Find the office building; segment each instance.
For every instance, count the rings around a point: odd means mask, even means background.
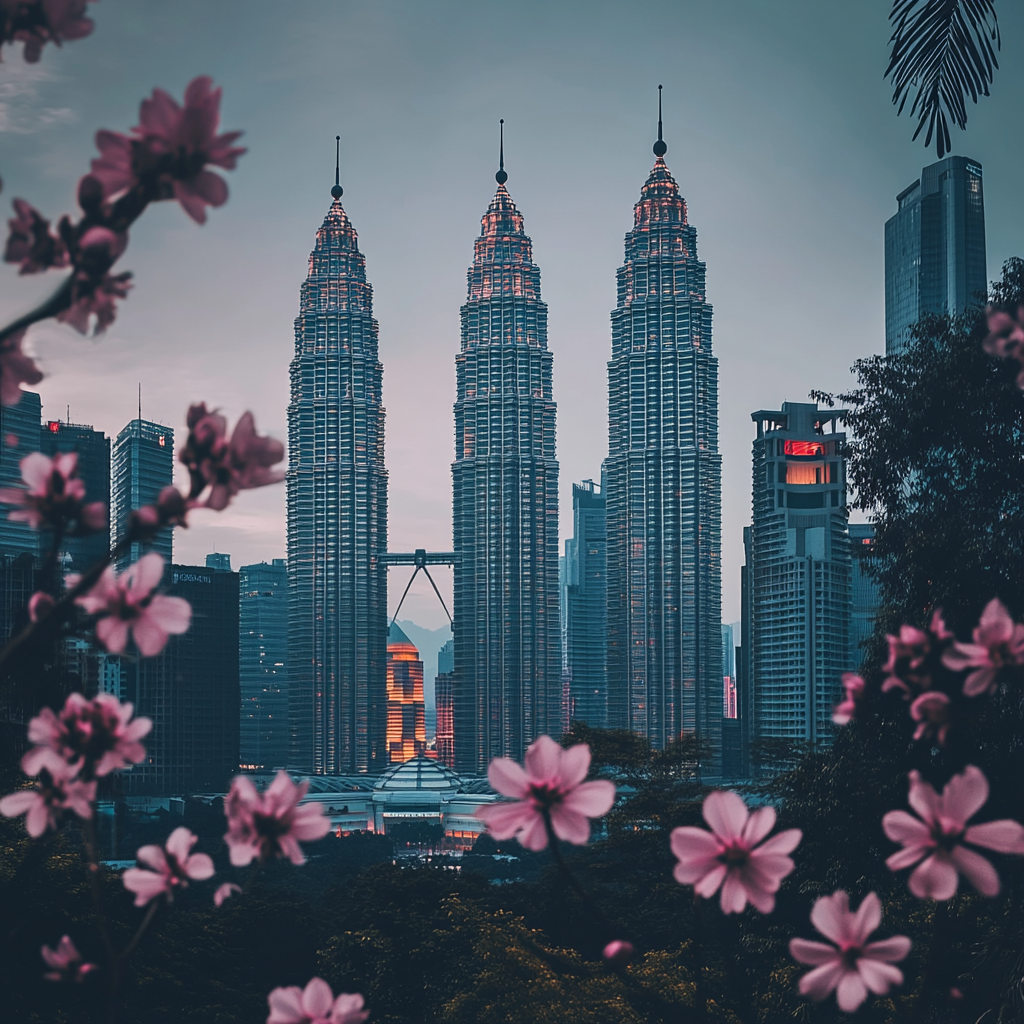
[[[449,639],[438,652],[438,670],[435,679],[436,721],[436,749],[437,759],[448,768],[454,767],[454,737],[453,714],[454,672],[454,639]]]
[[[547,308],[541,299],[540,276],[522,218],[504,184],[508,177],[503,168],[495,175],[499,186],[483,218],[468,276],[468,298],[461,310],[461,348],[456,358],[455,449],[453,496],[455,663],[454,728],[456,770],[465,773],[484,772],[492,758],[502,756],[521,761],[526,747],[541,734],[560,734],[562,703],[558,579],[558,465],[555,459],[555,404],[552,398],[552,357],[547,346]]]
[[[617,305],[611,315],[612,349],[609,365],[609,447],[606,496],[608,597],[608,726],[638,732],[660,749],[684,734],[696,736],[702,750],[701,772],[706,779],[719,775],[722,711],[721,590],[721,468],[718,450],[718,366],[712,351],[712,310],[705,293],[705,264],[697,258],[697,234],[687,217],[687,206],[667,166],[659,116],[659,138],[654,148],[656,160],[634,208],[634,228],[625,236],[625,259],[617,274]]]
[[[866,645],[873,634],[880,603],[880,587],[868,570],[869,560],[873,549],[875,532],[872,523],[849,524],[849,532],[851,556],[851,578],[852,584],[850,654],[850,668],[859,671],[863,666],[868,653]]]
[[[397,624],[392,623],[388,632],[387,661],[387,749],[390,763],[403,762],[426,753],[425,714],[423,683],[423,663],[415,646]]]
[[[23,391],[19,402],[13,406],[0,406],[0,488],[23,488],[20,460],[40,447],[41,401],[38,393]],[[39,553],[39,533],[26,523],[8,519],[8,507],[0,507],[0,554],[14,558],[26,552],[34,556]]]
[[[570,686],[569,721],[581,721],[593,727],[604,728],[607,723],[607,591],[605,489],[589,479],[573,486],[573,537],[566,541],[564,602],[565,606],[566,659]]]
[[[288,628],[288,596],[286,560],[275,559],[270,563],[264,562],[243,566],[239,569],[239,621],[240,625],[239,674],[241,701],[240,744],[240,763],[248,768],[278,769],[288,764],[289,739],[287,652]]]
[[[730,720],[739,719],[738,704],[734,634],[733,625],[722,624],[723,673],[723,717]]]
[[[784,403],[779,411],[761,410],[751,414],[757,430],[753,448],[753,518],[747,547],[746,584],[750,590],[744,603],[744,646],[749,642],[751,741],[781,740],[818,745],[832,742],[831,711],[841,692],[841,674],[850,668],[851,561],[847,519],[844,447],[847,436],[836,427],[846,410],[820,409],[814,404]]]
[[[984,305],[987,288],[985,226],[982,167],[976,160],[952,155],[921,170],[921,177],[897,195],[898,212],[885,223],[885,285],[886,355],[903,353],[911,339],[911,328],[927,313],[961,313],[973,306]]]
[[[340,201],[343,188],[335,184],[332,203],[316,236],[295,322],[295,348],[290,370],[291,390],[287,480],[290,766],[299,771],[323,774],[380,771],[386,767],[386,570],[378,555],[387,551],[387,475],[384,465],[384,413],[377,324],[373,317],[372,295],[356,233]]]
[[[121,669],[124,698],[133,702],[136,715],[149,717],[154,724],[145,741],[147,756],[144,762],[121,774],[122,785],[127,793],[164,796],[194,793],[224,792],[239,768],[239,578],[236,573],[199,566],[168,565],[162,590],[190,601],[193,622],[186,633],[170,637],[163,651],[153,658],[123,657]]]
[[[174,436],[172,428],[143,419],[135,419],[125,426],[118,435],[113,445],[111,471],[110,527],[112,545],[127,534],[131,512],[143,505],[155,503],[161,490],[172,483],[174,458]],[[118,571],[122,571],[139,559],[143,553],[154,551],[162,555],[168,564],[172,559],[172,529],[163,529],[152,542],[132,544],[116,561]]]
[[[52,458],[57,452],[75,452],[78,457],[78,475],[85,484],[87,502],[103,502],[109,509],[110,497],[111,443],[107,436],[89,425],[75,424],[58,420],[48,420],[42,425],[40,451]],[[65,538],[61,548],[66,553],[65,570],[83,574],[110,551],[109,517],[106,529],[86,536]]]

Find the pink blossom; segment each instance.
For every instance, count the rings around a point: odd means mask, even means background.
[[[720,905],[724,913],[741,913],[748,902],[764,914],[774,910],[775,896],[783,880],[796,866],[788,855],[796,848],[802,837],[801,829],[790,829],[762,842],[776,824],[776,812],[772,806],[764,806],[750,813],[741,797],[733,792],[716,790],[704,799],[702,813],[712,832],[694,827],[676,827],[671,834],[671,848],[678,861],[673,875],[680,884],[694,884],[696,894],[708,899],[721,887]]]
[[[50,708],[43,708],[38,716],[29,721],[28,740],[38,745],[27,753],[22,761],[23,770],[31,777],[50,764],[50,751],[54,752],[69,765],[73,773],[86,780],[103,776],[145,759],[145,749],[140,740],[151,730],[152,720],[142,717],[132,720],[133,704],[122,704],[111,694],[101,693],[90,701],[79,693],[71,693],[58,717]]]
[[[832,721],[837,725],[842,726],[848,724],[855,714],[858,704],[863,698],[866,685],[862,677],[856,674],[847,672],[842,674],[842,684],[845,690],[844,700],[833,708]]]
[[[34,529],[44,528],[59,530],[68,536],[81,536],[103,529],[107,523],[106,506],[101,502],[85,503],[85,484],[78,476],[78,454],[73,452],[59,452],[52,459],[39,452],[33,452],[19,461],[23,480],[28,485],[26,489],[0,488],[0,501],[17,506],[8,516],[9,520],[26,522]]]
[[[141,907],[165,893],[169,902],[173,899],[175,889],[187,887],[189,880],[204,880],[214,876],[213,860],[206,854],[190,852],[199,839],[187,827],[178,827],[171,833],[164,847],[153,845],[144,846],[137,851],[136,858],[150,869],[130,868],[123,873],[122,880],[124,887],[135,894],[135,906]]]
[[[51,970],[43,975],[45,979],[55,982],[70,980],[81,982],[88,974],[97,969],[95,964],[83,962],[83,958],[68,935],[64,934],[55,950],[44,944],[41,948],[41,956]]]
[[[625,967],[632,959],[635,952],[634,946],[630,942],[622,940],[614,940],[606,945],[603,950],[602,956],[606,963],[614,967]]]
[[[49,41],[60,47],[62,40],[73,40],[88,36],[92,31],[95,23],[89,18],[84,16],[87,0],[7,0],[0,4],[0,44],[7,42],[24,42],[23,57],[26,62],[34,63],[39,60],[43,46]]]
[[[207,410],[205,403],[191,405],[186,419],[190,432],[178,458],[189,470],[191,481],[190,500],[195,501],[208,486],[209,493],[204,505],[218,511],[223,510],[239,491],[278,482],[284,478],[284,471],[269,468],[284,458],[284,449],[281,442],[257,434],[252,413],[247,411],[240,417],[229,441],[227,437],[227,420],[216,411]]]
[[[318,977],[313,977],[304,990],[296,986],[274,988],[268,996],[270,1011],[266,1024],[360,1024],[368,1018],[369,1012],[364,1009],[363,995],[342,993],[335,999],[329,985]]]
[[[945,666],[956,673],[973,667],[977,670],[968,675],[963,686],[963,695],[971,697],[994,692],[999,672],[1003,667],[1024,665],[1024,624],[1014,623],[1004,605],[996,598],[987,604],[973,633],[974,644],[957,642],[942,655]]]
[[[49,594],[44,591],[36,591],[30,598],[28,604],[28,609],[30,621],[34,623],[38,622],[45,618],[52,610],[56,603],[54,598]]]
[[[16,217],[8,221],[9,233],[3,256],[5,262],[20,264],[19,274],[29,274],[68,265],[68,252],[63,240],[50,232],[50,224],[37,210],[24,200],[15,198],[13,202]]]
[[[246,149],[233,146],[241,132],[218,134],[221,90],[212,88],[212,80],[204,75],[192,80],[186,89],[184,108],[162,89],[155,89],[151,97],[141,103],[139,125],[132,129],[132,137],[106,131],[98,132],[95,140],[102,156],[92,162],[92,174],[102,182],[108,198],[139,184],[156,192],[156,199],[176,198],[189,216],[199,223],[206,222],[206,205],[220,206],[227,200],[228,187],[220,176],[207,169],[208,164],[231,170]]]
[[[323,814],[323,809],[317,804],[299,805],[308,790],[308,781],[297,786],[283,769],[264,793],[260,794],[247,776],[238,776],[233,779],[224,807],[229,829],[224,838],[230,849],[231,864],[244,867],[257,858],[264,861],[274,857],[288,857],[294,865],[301,865],[306,861],[298,842],[308,842],[322,839],[330,830],[330,822]]]
[[[927,661],[936,644],[951,639],[952,635],[946,627],[940,610],[935,610],[928,632],[904,623],[897,635],[888,635],[889,657],[883,669],[888,675],[882,686],[882,693],[897,689],[903,692],[905,699],[909,699],[912,687],[918,691],[929,689],[931,685],[931,675]]]
[[[21,350],[26,331],[22,329],[11,334],[0,342],[0,403],[6,406],[18,405],[22,395],[21,384],[27,384],[33,387],[43,379],[43,375],[32,359]]]
[[[1017,360],[1022,367],[1017,379],[1018,387],[1024,388],[1024,304],[1018,306],[1015,316],[1006,311],[996,309],[990,306],[987,311],[987,322],[989,333],[983,343],[984,350],[991,355],[1002,358],[1011,358]]]
[[[57,753],[47,748],[36,748],[41,750],[29,764],[34,770],[30,774],[39,776],[33,788],[19,790],[0,799],[0,813],[10,818],[26,814],[26,829],[31,838],[37,838],[50,829],[56,830],[68,810],[85,820],[92,817],[97,785],[95,781],[83,781],[74,777],[73,771]]]
[[[927,691],[917,697],[910,706],[910,714],[913,720],[919,723],[914,733],[914,741],[934,736],[939,746],[944,746],[951,722],[950,715],[950,699],[946,694],[939,691]]]
[[[816,967],[800,979],[800,993],[820,1002],[835,990],[839,1009],[852,1014],[866,1000],[869,990],[878,995],[886,994],[891,986],[903,984],[903,973],[892,964],[907,957],[912,945],[911,939],[901,935],[869,943],[868,938],[879,926],[881,919],[881,902],[874,892],[868,893],[855,913],[849,909],[849,895],[838,889],[834,894],[816,899],[810,917],[817,930],[836,945],[796,938],[790,940],[790,952],[796,961]]]
[[[147,541],[158,535],[161,529],[168,525],[188,528],[187,513],[197,504],[188,500],[174,486],[170,485],[162,489],[155,504],[142,506],[132,511],[130,518],[130,530],[133,538],[142,541]]]
[[[96,626],[96,637],[110,653],[122,653],[131,635],[140,654],[146,657],[155,656],[165,647],[169,634],[181,634],[188,630],[191,619],[191,606],[183,598],[153,593],[163,577],[164,559],[158,554],[149,552],[118,577],[112,566],[108,566],[94,587],[75,601],[89,614],[100,616]]]
[[[104,274],[97,280],[84,271],[77,271],[74,276],[71,305],[57,316],[58,321],[68,324],[81,333],[89,334],[91,319],[95,315],[94,334],[101,334],[112,324],[116,317],[115,300],[126,298],[130,287],[131,272],[126,272],[116,275]]]
[[[967,766],[962,774],[953,776],[940,795],[916,771],[911,771],[908,801],[919,818],[901,810],[890,811],[882,819],[886,837],[904,846],[885,861],[892,872],[917,864],[909,879],[909,889],[917,898],[950,899],[957,890],[958,872],[962,874],[985,896],[996,896],[1000,887],[998,875],[990,862],[966,844],[1010,854],[1024,855],[1024,827],[1014,820],[1004,819],[968,826],[968,821],[987,801],[990,787],[979,767]]]
[[[615,799],[615,785],[607,780],[584,781],[590,767],[591,753],[588,744],[579,744],[565,750],[549,736],[541,736],[527,748],[524,767],[508,758],[493,758],[488,768],[488,780],[495,791],[514,800],[480,807],[475,816],[485,823],[490,834],[497,840],[516,838],[526,848],[537,852],[548,845],[547,818],[557,838],[578,845],[586,845],[590,836],[589,819],[604,816],[611,808]]]
[[[223,883],[217,889],[214,895],[214,902],[216,907],[220,907],[223,903],[235,893],[242,891],[240,886],[234,883]]]

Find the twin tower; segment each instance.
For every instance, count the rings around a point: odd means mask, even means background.
[[[667,165],[659,111],[655,164],[641,192],[617,281],[609,371],[609,448],[607,462],[607,723],[643,734],[660,748],[685,733],[700,738],[705,776],[718,774],[723,692],[720,593],[720,463],[717,433],[717,362],[711,351],[711,307],[705,300],[705,265],[697,260],[695,230]],[[526,746],[541,734],[560,735],[563,725],[563,674],[559,612],[558,470],[547,315],[531,241],[507,187],[502,154],[496,189],[475,244],[457,356],[453,480],[455,769],[482,774],[493,756],[521,759]],[[333,775],[386,769],[387,483],[378,329],[356,233],[343,208],[337,174],[332,204],[316,237],[296,319],[289,413],[288,526],[290,766],[299,771]]]

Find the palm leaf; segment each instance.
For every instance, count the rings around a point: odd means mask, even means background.
[[[969,93],[974,104],[980,95],[987,96],[998,64],[995,53],[1001,42],[993,0],[894,0],[890,21],[895,27],[890,40],[892,49],[885,77],[891,77],[894,90],[893,101],[901,114],[912,90],[916,90],[910,114],[919,118],[914,140],[927,125],[925,147],[930,146],[934,135],[939,159],[950,149],[949,119],[964,130],[967,119],[966,98]]]

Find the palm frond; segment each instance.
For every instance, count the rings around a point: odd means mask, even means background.
[[[885,77],[891,77],[894,90],[893,101],[901,114],[912,90],[916,90],[910,114],[919,118],[914,140],[927,125],[925,146],[930,147],[934,135],[940,160],[950,148],[949,119],[963,130],[967,121],[966,97],[969,93],[974,104],[981,95],[987,96],[998,64],[996,57],[1001,41],[993,0],[895,0],[889,17],[894,29],[891,39],[891,54]]]

